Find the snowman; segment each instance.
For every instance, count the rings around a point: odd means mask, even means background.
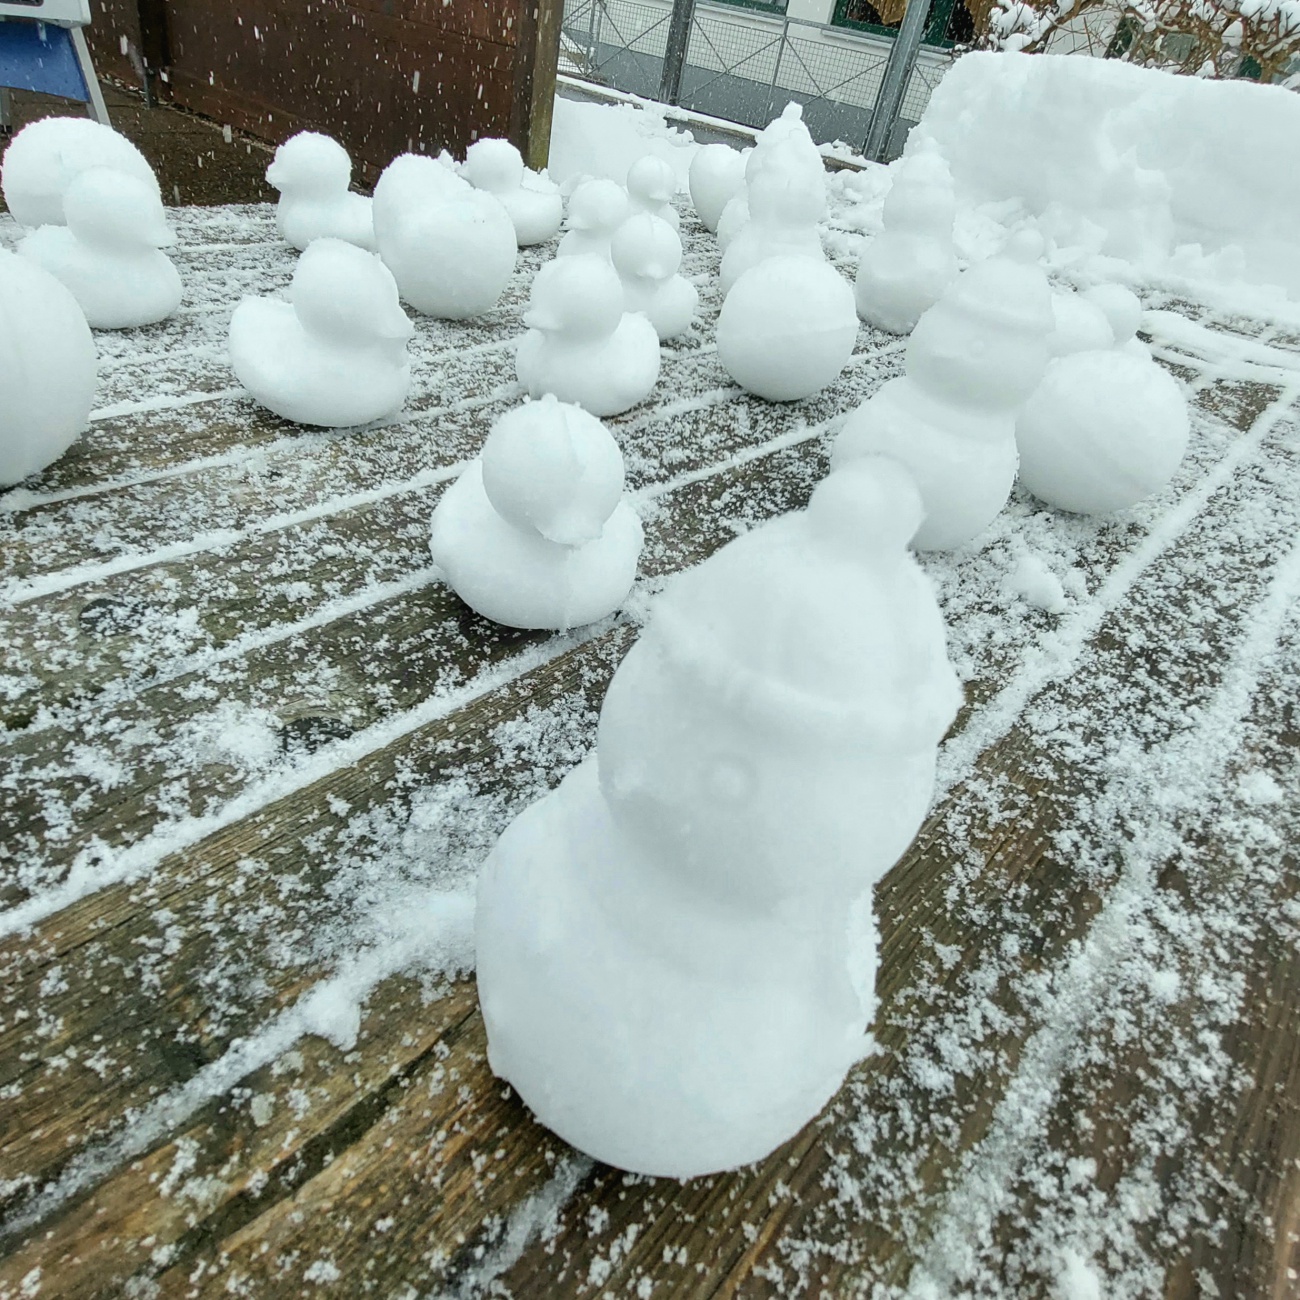
[[[687,1178],[761,1159],[815,1116],[870,1044],[866,1031],[875,1009],[876,940],[870,890],[908,845],[930,805],[937,745],[955,716],[961,692],[946,655],[944,626],[929,582],[905,548],[921,517],[921,501],[905,469],[884,458],[862,458],[819,484],[808,509],[768,522],[673,581],[654,607],[644,634],[614,675],[601,715],[596,753],[507,828],[481,872],[476,923],[478,983],[493,1070],[513,1085],[545,1125],[596,1158],[636,1172]]]
[[[1035,234],[1016,235],[1002,253],[962,272],[935,305],[923,314],[908,341],[905,376],[888,382],[850,415],[833,448],[832,465],[842,465],[863,454],[894,456],[912,472],[924,503],[925,518],[912,543],[921,550],[950,550],[971,542],[987,528],[1006,503],[1017,472],[1016,413],[1041,382],[1048,360],[1047,338],[1053,327],[1049,284],[1037,261],[1043,245]]]

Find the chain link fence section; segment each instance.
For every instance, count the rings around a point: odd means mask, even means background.
[[[803,104],[805,120],[816,142],[844,141],[858,148],[864,142],[893,42],[887,38],[737,5],[699,4],[693,19],[678,103],[684,109],[758,128],[768,123],[791,99]],[[671,10],[670,0],[566,0],[562,28],[561,70],[573,76],[650,100],[659,96]],[[904,97],[898,123],[894,124],[890,156],[895,156],[951,60],[946,51],[922,47]]]

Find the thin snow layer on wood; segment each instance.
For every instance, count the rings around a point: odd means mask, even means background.
[[[909,151],[933,142],[948,162],[963,205],[1003,204],[1003,221],[1017,208],[1074,258],[1098,254],[1131,267],[1140,278],[1162,269],[1197,278],[1278,286],[1293,298],[1300,298],[1300,246],[1295,239],[1294,214],[1300,206],[1300,173],[1290,162],[1300,130],[1300,99],[1282,87],[1181,76],[1111,60],[1067,56],[977,53],[958,59],[938,86],[908,144]]]
[[[171,323],[100,336],[101,389],[91,430],[62,462],[0,500],[0,906],[0,1294],[177,1293],[400,1292],[525,1295],[698,1293],[737,1284],[756,1294],[1157,1296],[1178,1276],[1227,1286],[1238,1269],[1270,1270],[1292,1247],[1263,1221],[1286,1202],[1296,1131],[1277,1116],[1268,1068],[1300,996],[1295,866],[1300,494],[1297,339],[1286,327],[1149,295],[1152,341],[1193,402],[1193,446],[1167,492],[1111,520],[1059,516],[1018,494],[976,548],[922,560],[938,587],[968,704],[941,754],[938,801],[921,837],[882,885],[879,1045],[820,1120],[764,1166],[683,1186],[592,1167],[536,1128],[487,1071],[469,971],[473,875],[500,829],[589,752],[602,693],[657,585],[745,529],[806,501],[845,412],[901,368],[900,343],[864,328],[845,376],[807,404],[771,407],[729,386],[712,350],[717,251],[688,216],[684,272],[701,285],[703,319],[671,349],[651,402],[612,422],[648,537],[642,576],[628,612],[564,636],[515,633],[478,621],[430,576],[427,522],[440,493],[518,396],[511,349],[531,274],[548,250],[528,252],[499,310],[473,324],[417,321],[415,393],[400,417],[367,431],[304,432],[256,410],[226,369],[224,327],[240,294],[286,287],[293,263],[267,208],[176,211],[187,301]],[[851,207],[834,213],[850,253]]]

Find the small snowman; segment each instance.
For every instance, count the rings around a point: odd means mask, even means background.
[[[67,288],[37,264],[0,249],[0,490],[13,485],[58,460],[87,426],[96,387],[96,348],[83,312]]]
[[[277,227],[282,237],[301,252],[316,238],[337,237],[372,252],[376,247],[370,198],[351,192],[352,162],[344,146],[328,135],[308,131],[295,134],[278,147],[266,174],[267,183],[280,192],[276,211]]]
[[[795,256],[782,256],[766,259],[739,277],[725,301],[717,323],[718,360],[734,381],[747,391],[770,401],[792,401],[809,397],[835,380],[851,357],[859,327],[851,288],[827,261]]]
[[[173,315],[182,300],[182,282],[176,267],[162,249],[176,243],[155,189],[132,174],[99,166],[81,171],[70,181],[64,196],[65,226],[42,226],[22,239],[17,251],[55,276],[73,294],[93,329],[125,329],[155,323]]]
[[[700,147],[692,158],[688,178],[690,196],[701,223],[712,233],[716,233],[723,210],[745,184],[745,167],[747,155],[722,143],[712,143]]]
[[[229,355],[236,376],[258,402],[285,419],[308,425],[347,427],[366,424],[395,413],[405,400],[412,376],[406,347],[414,329],[399,303],[396,281],[378,256],[336,238],[314,240],[297,261],[287,303],[263,298],[246,298],[235,310],[229,328]]]
[[[623,496],[624,468],[618,445],[600,421],[582,409],[547,396],[510,411],[496,422],[480,454],[442,497],[431,521],[431,552],[446,581],[473,610],[496,622],[516,628],[565,630],[604,618],[624,603],[634,580],[643,538],[641,522]]]
[[[950,171],[936,148],[918,150],[890,166],[895,176],[882,208],[883,231],[865,246],[856,278],[855,291],[858,313],[864,321],[895,334],[910,334],[923,312],[933,305],[959,272],[953,246],[955,199]]]
[[[680,218],[673,201],[677,188],[677,175],[671,164],[654,154],[646,154],[634,162],[628,170],[626,186],[631,213],[645,212],[664,220],[675,230],[679,230]]]
[[[600,719],[596,753],[506,829],[480,873],[476,918],[477,976],[492,1069],[512,1084],[541,1121],[589,1155],[636,1173],[688,1178],[760,1160],[814,1118],[870,1046],[867,1029],[875,1009],[876,934],[870,891],[915,836],[932,798],[936,752],[961,700],[933,590],[905,547],[920,517],[920,501],[905,471],[891,461],[863,460],[834,473],[817,488],[808,509],[768,522],[672,580],[610,685]]]
[[[519,344],[516,359],[517,377],[533,398],[551,393],[564,402],[576,403],[600,418],[619,414],[644,400],[657,383],[661,359],[658,335],[645,315],[625,312],[624,287],[610,261],[595,255],[557,258],[541,267],[534,281],[524,322],[529,328]]]
[[[518,248],[515,227],[504,207],[492,194],[476,189],[458,175],[450,163],[410,153],[396,158],[381,175],[374,194],[374,225],[378,250],[397,282],[402,298],[423,314],[446,319],[470,319],[494,309],[515,270]]]
[[[948,550],[967,544],[982,533],[1005,505],[1015,478],[1017,463],[1015,415],[1041,381],[1048,361],[1047,338],[1053,326],[1049,285],[1037,261],[1043,246],[1037,236],[1027,233],[1015,237],[1004,252],[962,272],[935,305],[922,315],[907,344],[905,376],[888,382],[850,415],[834,446],[832,465],[841,465],[860,455],[881,454],[895,457],[913,473],[925,507],[925,518],[912,543],[921,550]]]
[[[546,242],[558,233],[563,217],[563,201],[558,188],[547,176],[526,168],[518,149],[507,139],[483,138],[470,145],[461,173],[474,187],[494,195],[503,206],[514,224],[518,246],[522,248]]]
[[[688,331],[699,301],[695,286],[678,273],[683,253],[679,236],[668,223],[649,213],[639,213],[628,218],[617,231],[611,244],[612,260],[624,287],[626,311],[643,313],[654,327],[661,341],[675,338]]]
[[[1187,400],[1174,378],[1151,359],[1148,349],[1135,336],[1142,308],[1135,295],[1120,286],[1101,286],[1080,297],[1103,321],[1106,331],[1094,330],[1095,345],[1075,348],[1056,356],[1047,367],[1041,383],[1020,411],[1016,423],[1020,482],[1033,496],[1058,509],[1079,514],[1104,514],[1127,509],[1167,487],[1182,461],[1189,441],[1190,423]]]
[[[561,241],[556,255],[565,257],[592,254],[609,259],[611,238],[629,214],[630,206],[627,191],[611,179],[591,179],[583,182],[576,187],[569,199],[566,232]]]
[[[159,186],[151,166],[134,144],[114,129],[87,118],[51,117],[33,122],[17,133],[5,152],[0,174],[0,189],[15,220],[29,229],[66,223],[63,206],[65,192],[76,175],[91,168],[106,167],[132,176],[150,188],[154,197],[161,202]]]
[[[729,244],[722,258],[720,277],[723,294],[728,294],[740,276],[767,258],[796,256],[821,261],[826,258],[817,225],[826,212],[824,187],[810,184],[793,157],[788,156],[790,165],[769,164],[748,185],[749,220]]]

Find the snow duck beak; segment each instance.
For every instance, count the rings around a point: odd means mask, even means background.
[[[380,337],[386,340],[404,342],[412,337],[415,331],[413,324],[410,319],[400,307],[395,307],[391,314],[386,314],[379,327]]]
[[[527,328],[545,331],[555,331],[562,328],[562,323],[556,314],[548,311],[543,308],[532,308],[523,314],[523,323]]]

